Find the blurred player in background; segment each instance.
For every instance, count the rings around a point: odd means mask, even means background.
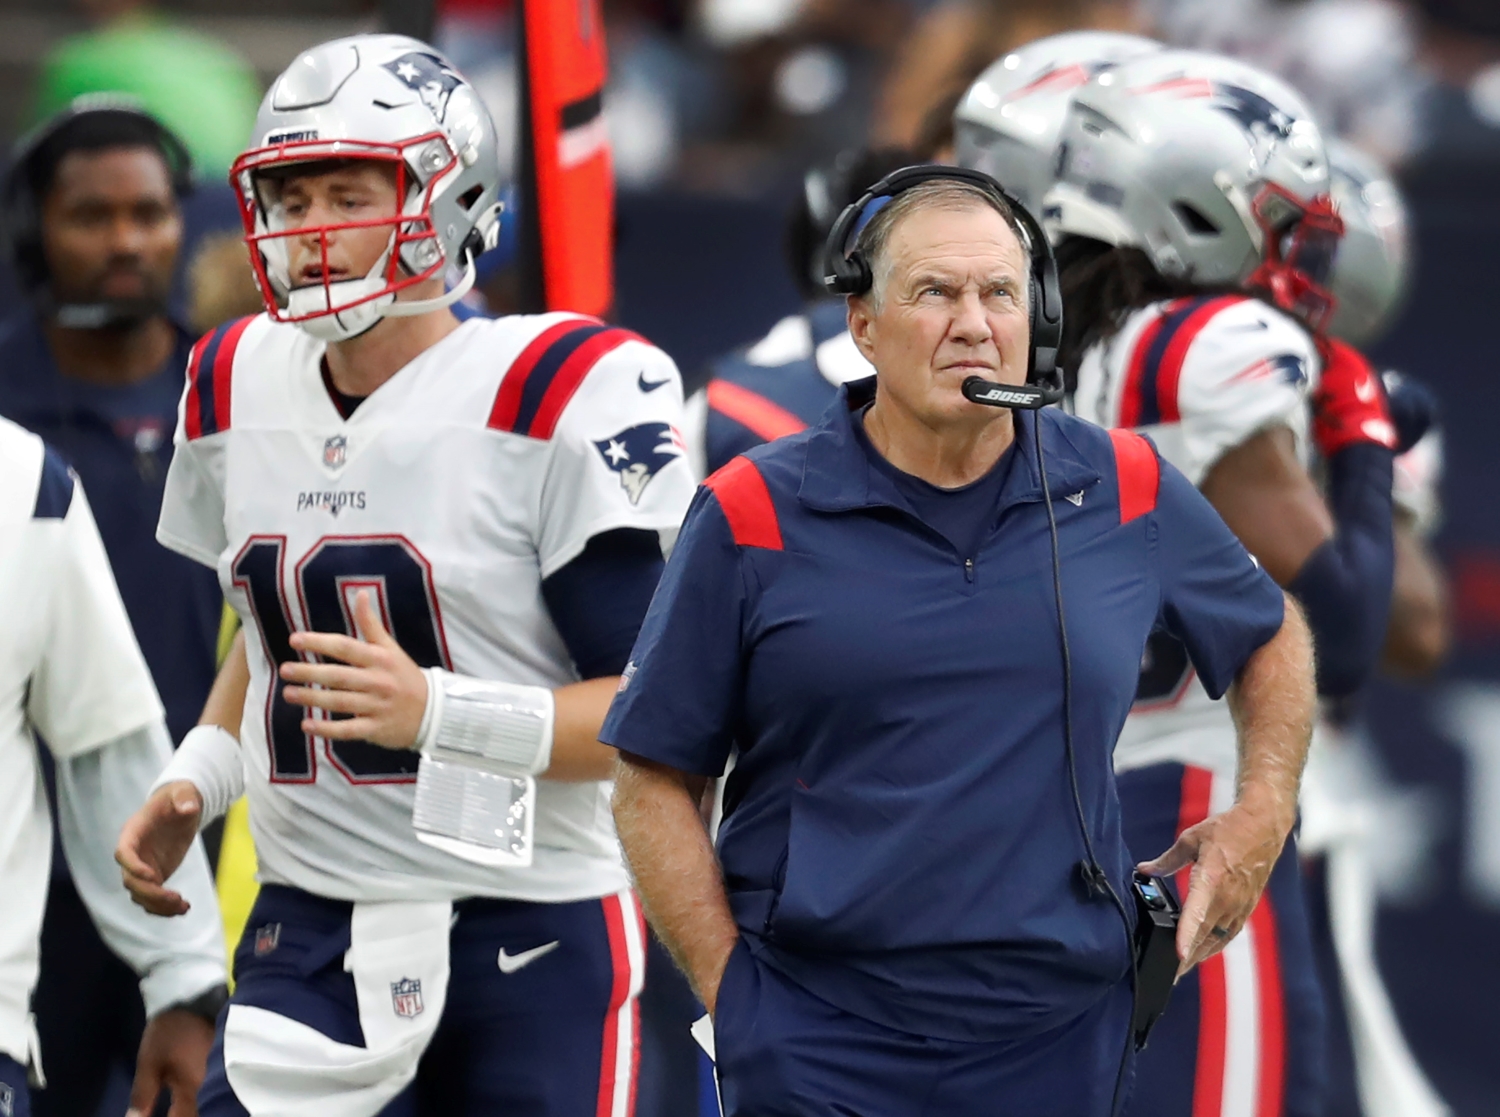
[[[263,886],[236,958],[236,993],[222,1021],[199,1106],[210,1116],[312,1111],[328,1114],[628,1114],[632,1103],[643,928],[609,819],[607,778],[614,754],[596,736],[662,567],[662,536],[674,533],[693,490],[678,431],[682,386],[670,358],[632,334],[570,314],[457,321],[449,308],[474,281],[474,257],[495,242],[499,188],[494,127],[471,87],[432,47],[400,36],[358,36],[309,50],[272,86],[236,175],[268,314],[218,328],[195,348],[159,538],[216,569],[246,629],[202,725],[120,841],[129,887],[153,911],[181,910],[163,881],[183,835],[247,787]],[[456,765],[419,758],[416,747],[466,756],[486,769],[450,791],[419,841],[413,803]],[[534,808],[520,800],[487,822],[459,809],[480,790],[523,786],[539,775]],[[458,840],[445,826],[492,841],[500,822],[512,836],[501,849]],[[534,810],[534,839],[516,828]],[[463,274],[445,294],[443,274]]]
[[[80,482],[58,453],[33,435],[0,418],[0,626],[6,637],[0,659],[0,884],[5,916],[0,921],[0,1114],[23,1117],[33,1112],[28,1085],[47,1085],[44,1055],[56,1090],[76,1105],[77,1091],[60,1075],[100,1076],[88,1057],[110,1069],[88,1032],[54,1035],[52,1045],[40,1044],[28,1006],[38,972],[40,938],[53,844],[48,804],[42,781],[40,738],[55,766],[57,828],[77,896],[111,950],[137,975],[148,1021],[137,1041],[132,1113],[150,1114],[163,1086],[173,1093],[172,1117],[191,1117],[213,1033],[213,1020],[227,996],[221,937],[207,861],[200,844],[191,842],[172,884],[192,905],[183,919],[167,923],[133,907],[120,888],[111,855],[116,834],[171,756],[171,743],[159,701],[134,637]],[[50,960],[65,968],[76,959],[67,956]]]
[[[1347,1037],[1331,1035],[1330,1058],[1335,1090],[1347,1042],[1359,1108],[1365,1117],[1440,1117],[1449,1112],[1408,1048],[1381,978],[1374,950],[1379,793],[1384,777],[1352,701],[1325,704],[1304,781],[1298,848],[1310,872],[1314,933],[1328,936],[1321,955],[1336,962],[1323,976],[1330,996],[1340,999],[1344,1011],[1329,1018],[1347,1024]],[[1451,633],[1445,578],[1429,544],[1440,518],[1441,434],[1435,427],[1416,437],[1433,412],[1429,397],[1408,379],[1388,372],[1394,421],[1408,450],[1394,461],[1394,588],[1382,662],[1384,672],[1409,680],[1428,677],[1448,653]],[[1344,143],[1332,140],[1328,147],[1333,197],[1345,226],[1329,287],[1337,301],[1329,323],[1330,344],[1366,348],[1388,328],[1401,304],[1408,278],[1407,217],[1399,189],[1379,163]]]
[[[213,678],[221,595],[213,574],[157,545],[154,535],[172,451],[171,433],[192,338],[169,316],[167,301],[183,235],[179,201],[191,188],[191,162],[175,136],[132,103],[117,97],[82,98],[23,139],[14,154],[0,206],[15,274],[29,298],[0,324],[0,413],[45,438],[79,474],[96,503],[99,527],[119,591],[164,704],[171,738],[178,741],[194,725]],[[53,1086],[37,1098],[36,1109],[43,1115],[93,1117],[114,1068],[132,1066],[144,1021],[135,968],[107,946],[68,872],[68,860],[56,856],[43,933],[43,965],[36,998],[38,1027],[51,1064]]]
[[[843,383],[872,374],[848,332],[845,299],[829,297],[822,284],[826,239],[837,215],[889,172],[923,161],[917,156],[900,148],[845,151],[828,164],[812,168],[805,174],[802,190],[789,215],[784,240],[785,258],[806,309],[783,318],[757,343],[712,360],[708,385],[688,401],[686,435],[701,476],[708,476],[737,455],[761,443],[802,429],[821,417]]]
[[[1075,379],[1074,407],[1087,419],[1149,432],[1162,453],[1198,485],[1259,562],[1304,604],[1316,640],[1321,695],[1352,694],[1376,665],[1389,610],[1392,576],[1391,464],[1397,439],[1378,377],[1357,354],[1323,347],[1315,332],[1332,306],[1326,286],[1343,226],[1332,203],[1323,141],[1306,105],[1288,85],[1249,66],[1216,56],[1173,51],[1146,56],[1097,77],[1075,93],[1060,140],[1057,181],[1043,208],[1058,243],[1068,320],[1062,360]],[[1266,895],[1235,942],[1179,983],[1171,1008],[1140,1060],[1131,1112],[1158,1115],[1321,1113],[1324,1082],[1323,1007],[1293,844],[1259,853],[1277,863]],[[1182,646],[1159,633],[1148,643],[1136,704],[1115,751],[1127,840],[1139,852],[1193,847],[1200,823],[1236,798],[1232,719],[1198,684]],[[1323,493],[1308,470],[1315,449],[1328,471]],[[1173,872],[1183,863],[1170,853],[1154,867]],[[1200,863],[1194,875],[1218,870]]]
[[[929,158],[929,154],[892,148],[845,152],[830,164],[808,171],[785,240],[788,261],[807,310],[782,319],[756,345],[714,360],[707,390],[689,399],[689,446],[701,450],[700,475],[705,476],[754,445],[801,429],[821,416],[843,383],[871,374],[848,333],[844,301],[829,298],[822,285],[827,235],[837,215],[888,172]],[[956,163],[992,174],[1035,215],[1050,181],[1051,158],[1071,92],[1096,73],[1132,57],[1162,49],[1154,41],[1123,33],[1086,31],[1051,36],[1018,48],[993,62],[963,96],[953,117]]]

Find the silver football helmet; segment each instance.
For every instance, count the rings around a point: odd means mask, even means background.
[[[1103,72],[1073,94],[1057,152],[1058,180],[1043,201],[1043,219],[1053,237],[1072,235],[1141,248],[1160,273],[1205,284],[1242,284],[1264,290],[1278,305],[1316,325],[1327,316],[1332,301],[1326,287],[1343,227],[1329,197],[1329,173],[1323,138],[1304,100],[1288,84],[1250,65],[1216,55],[1172,49],[1140,58]]]
[[[1337,302],[1327,324],[1329,332],[1361,348],[1382,334],[1404,298],[1410,262],[1407,212],[1401,192],[1388,172],[1378,161],[1341,140],[1328,140],[1332,197],[1346,228],[1336,256],[1330,286]]]
[[[1038,39],[998,59],[971,85],[954,113],[955,161],[961,166],[984,171],[996,179],[1032,213],[1038,213],[1043,195],[1052,182],[1054,153],[1069,101],[1076,90],[1105,69],[1164,48],[1158,42],[1138,36],[1104,31],[1075,31]]]
[[[500,176],[494,124],[473,87],[432,46],[402,35],[366,34],[325,43],[302,53],[270,87],[257,116],[252,145],[232,167],[253,264],[269,314],[278,321],[293,322],[324,341],[344,340],[370,330],[382,317],[418,315],[452,304],[473,285],[475,257],[493,245],[498,235]],[[372,159],[394,165],[401,211],[388,219],[288,229],[281,207],[277,171],[297,163]],[[294,287],[288,264],[287,238],[319,235],[326,250],[328,232],[374,224],[391,226],[386,250],[367,275],[354,279]],[[444,273],[450,267],[463,268],[463,280],[439,298],[396,302],[397,291]]]

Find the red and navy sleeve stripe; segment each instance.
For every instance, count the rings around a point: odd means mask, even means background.
[[[627,341],[643,339],[630,331],[605,325],[591,319],[575,318],[556,324],[541,333],[523,350],[502,379],[487,425],[491,429],[505,431],[543,440],[550,439],[566,406],[600,358]]]
[[[192,349],[188,369],[188,388],[184,418],[185,432],[189,440],[229,430],[231,423],[231,380],[235,353],[243,333],[254,317],[245,317],[220,326],[199,340]]]
[[[1224,308],[1244,300],[1242,295],[1176,299],[1143,331],[1134,348],[1127,371],[1121,403],[1119,426],[1131,428],[1180,421],[1178,394],[1180,378],[1188,351],[1205,326]]]

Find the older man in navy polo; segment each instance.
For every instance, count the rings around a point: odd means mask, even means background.
[[[1152,868],[1167,874],[1196,861],[1177,946],[1185,969],[1224,946],[1250,913],[1291,825],[1313,706],[1311,650],[1302,619],[1190,484],[1136,435],[1106,431],[1053,410],[1015,414],[971,404],[959,389],[969,376],[1021,384],[1030,358],[1029,258],[1005,199],[976,185],[940,179],[899,192],[870,219],[856,243],[873,271],[873,289],[849,299],[850,332],[877,375],[845,387],[820,424],[731,461],[698,492],[601,736],[622,751],[614,811],[647,913],[712,1013],[724,1104],[731,1117],[1045,1114],[1103,1117],[1118,1103],[1131,1011],[1131,912],[1119,910],[1078,868],[1092,861],[1127,898],[1132,868],[1122,837],[1109,757],[1132,701],[1146,637],[1159,626],[1182,640],[1211,692],[1231,691],[1241,729],[1241,793],[1236,805],[1190,832]],[[706,781],[721,772],[736,749],[716,858],[695,807]],[[1071,715],[1066,717],[1044,463],[1055,516],[1071,666]],[[1070,779],[1065,723],[1070,723],[1076,774]]]

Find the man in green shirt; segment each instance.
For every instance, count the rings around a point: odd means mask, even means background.
[[[221,42],[180,25],[145,0],[80,0],[80,4],[100,22],[95,29],[63,40],[42,61],[32,109],[33,120],[45,119],[84,93],[127,92],[184,140],[201,175],[221,179],[248,139],[261,95],[260,83],[248,62]]]

